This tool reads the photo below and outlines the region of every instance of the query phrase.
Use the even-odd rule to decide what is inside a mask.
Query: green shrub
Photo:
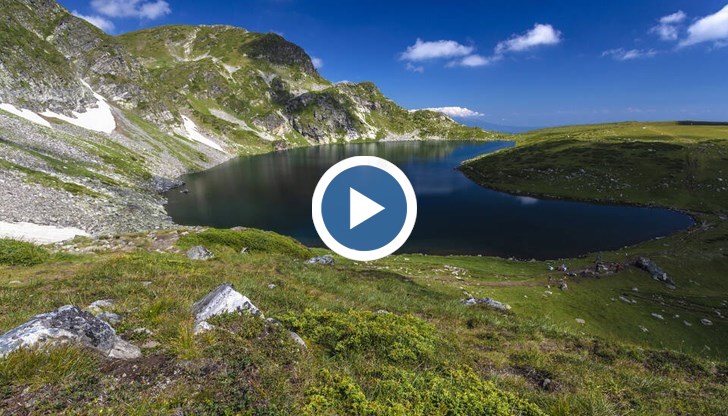
[[[189,234],[180,238],[178,242],[179,246],[185,249],[198,245],[202,245],[208,248],[216,246],[222,246],[231,248],[237,252],[245,248],[251,253],[261,252],[268,253],[278,253],[300,258],[306,258],[311,256],[310,250],[294,239],[272,232],[254,229],[236,230],[210,229],[204,232],[193,234]]]
[[[321,370],[318,383],[308,390],[304,414],[311,415],[343,414],[366,415],[477,415],[543,415],[544,413],[536,406],[511,394],[498,389],[491,382],[483,381],[471,368],[448,369],[440,373],[431,371],[414,372],[388,366],[379,371],[376,387],[368,396],[357,382],[349,376],[333,375],[327,370]]]
[[[402,362],[429,359],[434,353],[437,337],[434,328],[424,321],[409,315],[401,316],[394,314],[379,314],[366,311],[351,311],[344,313],[321,310],[307,310],[303,315],[285,315],[279,319],[294,331],[325,348],[332,355],[350,355],[361,354],[394,362]]]
[[[28,266],[34,265],[42,263],[48,259],[49,253],[43,248],[28,242],[6,239],[0,239],[0,264],[15,266],[15,265]]]

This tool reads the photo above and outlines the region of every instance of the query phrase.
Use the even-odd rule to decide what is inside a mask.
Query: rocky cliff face
[[[489,132],[461,126],[444,115],[425,111],[409,112],[386,98],[372,83],[334,85],[322,78],[303,49],[275,34],[260,34],[229,26],[164,26],[113,37],[67,12],[53,0],[0,0],[0,208],[0,223],[26,221],[50,225],[77,227],[96,234],[164,226],[170,223],[155,192],[173,186],[175,177],[189,171],[204,169],[237,155],[265,152],[277,148],[333,142],[406,138],[489,138]]]

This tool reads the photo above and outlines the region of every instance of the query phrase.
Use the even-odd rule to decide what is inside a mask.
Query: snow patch
[[[71,239],[77,236],[88,236],[89,234],[80,229],[72,227],[60,227],[45,225],[40,225],[26,222],[12,223],[0,221],[0,238],[7,238],[26,241],[41,244],[53,243]]]
[[[197,126],[192,120],[185,116],[182,116],[185,130],[186,130],[188,139],[204,144],[219,151],[224,152],[221,146],[216,143],[203,135],[199,131]]]
[[[19,109],[11,104],[6,104],[2,103],[4,104],[0,104],[0,109],[23,118],[37,124],[47,127],[51,127],[51,124],[46,120],[36,113],[30,110],[21,108]]]
[[[40,115],[56,118],[66,122],[89,130],[103,132],[109,134],[116,128],[116,123],[110,107],[103,96],[97,94],[86,82],[81,81],[93,94],[97,101],[97,108],[89,108],[83,113],[72,112],[73,118],[47,110]]]

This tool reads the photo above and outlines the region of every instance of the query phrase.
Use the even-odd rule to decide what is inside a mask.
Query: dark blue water
[[[236,159],[206,171],[184,177],[189,194],[173,190],[168,193],[167,211],[178,224],[201,225],[223,228],[243,226],[272,230],[295,238],[308,245],[321,246],[311,219],[311,196],[320,177],[330,166],[347,157],[358,155],[377,155],[398,165],[410,179],[418,197],[418,219],[411,237],[400,251],[446,254],[478,254],[508,257],[543,259],[574,256],[591,252],[614,249],[668,234],[689,227],[693,222],[690,216],[664,209],[620,206],[540,199],[511,195],[486,189],[472,182],[455,168],[463,161],[478,155],[511,146],[508,142],[475,143],[471,142],[396,142],[317,146]]]

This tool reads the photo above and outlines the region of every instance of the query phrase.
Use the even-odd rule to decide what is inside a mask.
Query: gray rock
[[[664,318],[661,314],[655,313],[651,313],[651,317],[652,316],[657,319],[662,320],[664,320]]]
[[[231,313],[237,313],[245,311],[249,312],[255,315],[263,316],[261,312],[252,303],[247,297],[234,290],[233,285],[229,283],[224,283],[211,292],[202,299],[193,305],[192,310],[195,317],[195,325],[194,332],[196,333],[213,328],[206,321],[213,316]]]
[[[153,283],[150,281],[143,281],[142,284],[144,287],[147,287],[151,285]]]
[[[326,255],[322,256],[314,257],[305,261],[306,264],[313,264],[330,265],[334,265],[334,259],[329,255]]]
[[[307,346],[304,340],[296,333],[292,331],[289,331],[288,333],[291,338],[298,344],[302,347],[307,350]]]
[[[507,311],[511,309],[510,305],[505,304],[499,301],[489,298],[469,298],[467,299],[462,299],[461,303],[468,305],[473,305],[480,304],[485,305],[494,309],[503,311]]]
[[[690,321],[684,320],[683,323],[686,326],[691,327],[692,325],[692,323],[688,322]]]
[[[110,325],[114,325],[120,322],[121,321],[121,317],[117,314],[111,312],[105,311],[95,316],[100,319],[110,324]]]
[[[377,314],[389,314],[389,312],[388,311],[384,309],[380,309],[375,312]]]
[[[636,301],[625,296],[621,295],[619,296],[619,300],[625,303],[629,304],[633,304],[637,303]]]
[[[87,309],[93,313],[97,313],[104,310],[112,307],[114,303],[114,301],[110,299],[101,299],[103,300],[98,300],[93,302],[89,305]]]
[[[194,246],[187,251],[186,254],[187,257],[192,260],[203,260],[201,261],[208,260],[214,258],[214,254],[202,246]]]
[[[273,289],[277,287],[276,285],[271,283],[272,284],[268,284],[267,286],[269,289]]]
[[[714,323],[710,320],[706,318],[702,318],[700,321],[703,325],[708,326],[712,326],[713,324]]]
[[[579,324],[583,325],[587,322],[584,319],[580,318],[575,318],[575,321]]]
[[[667,286],[674,289],[676,286],[675,282],[655,263],[651,260],[647,258],[643,257],[639,257],[635,262],[635,266],[639,268],[648,272],[654,279],[663,283]]]
[[[641,325],[639,325],[639,328],[641,331],[646,333],[650,331],[645,327]]]
[[[559,286],[559,289],[563,291],[567,291],[568,290],[568,286],[566,282],[561,282]]]
[[[0,336],[0,356],[3,357],[19,348],[30,347],[49,342],[58,341],[72,342],[94,348],[108,357],[122,359],[132,359],[142,356],[139,348],[119,338],[112,327],[107,323],[88,312],[82,310],[76,306],[67,305],[48,313],[38,315],[21,325]]]

